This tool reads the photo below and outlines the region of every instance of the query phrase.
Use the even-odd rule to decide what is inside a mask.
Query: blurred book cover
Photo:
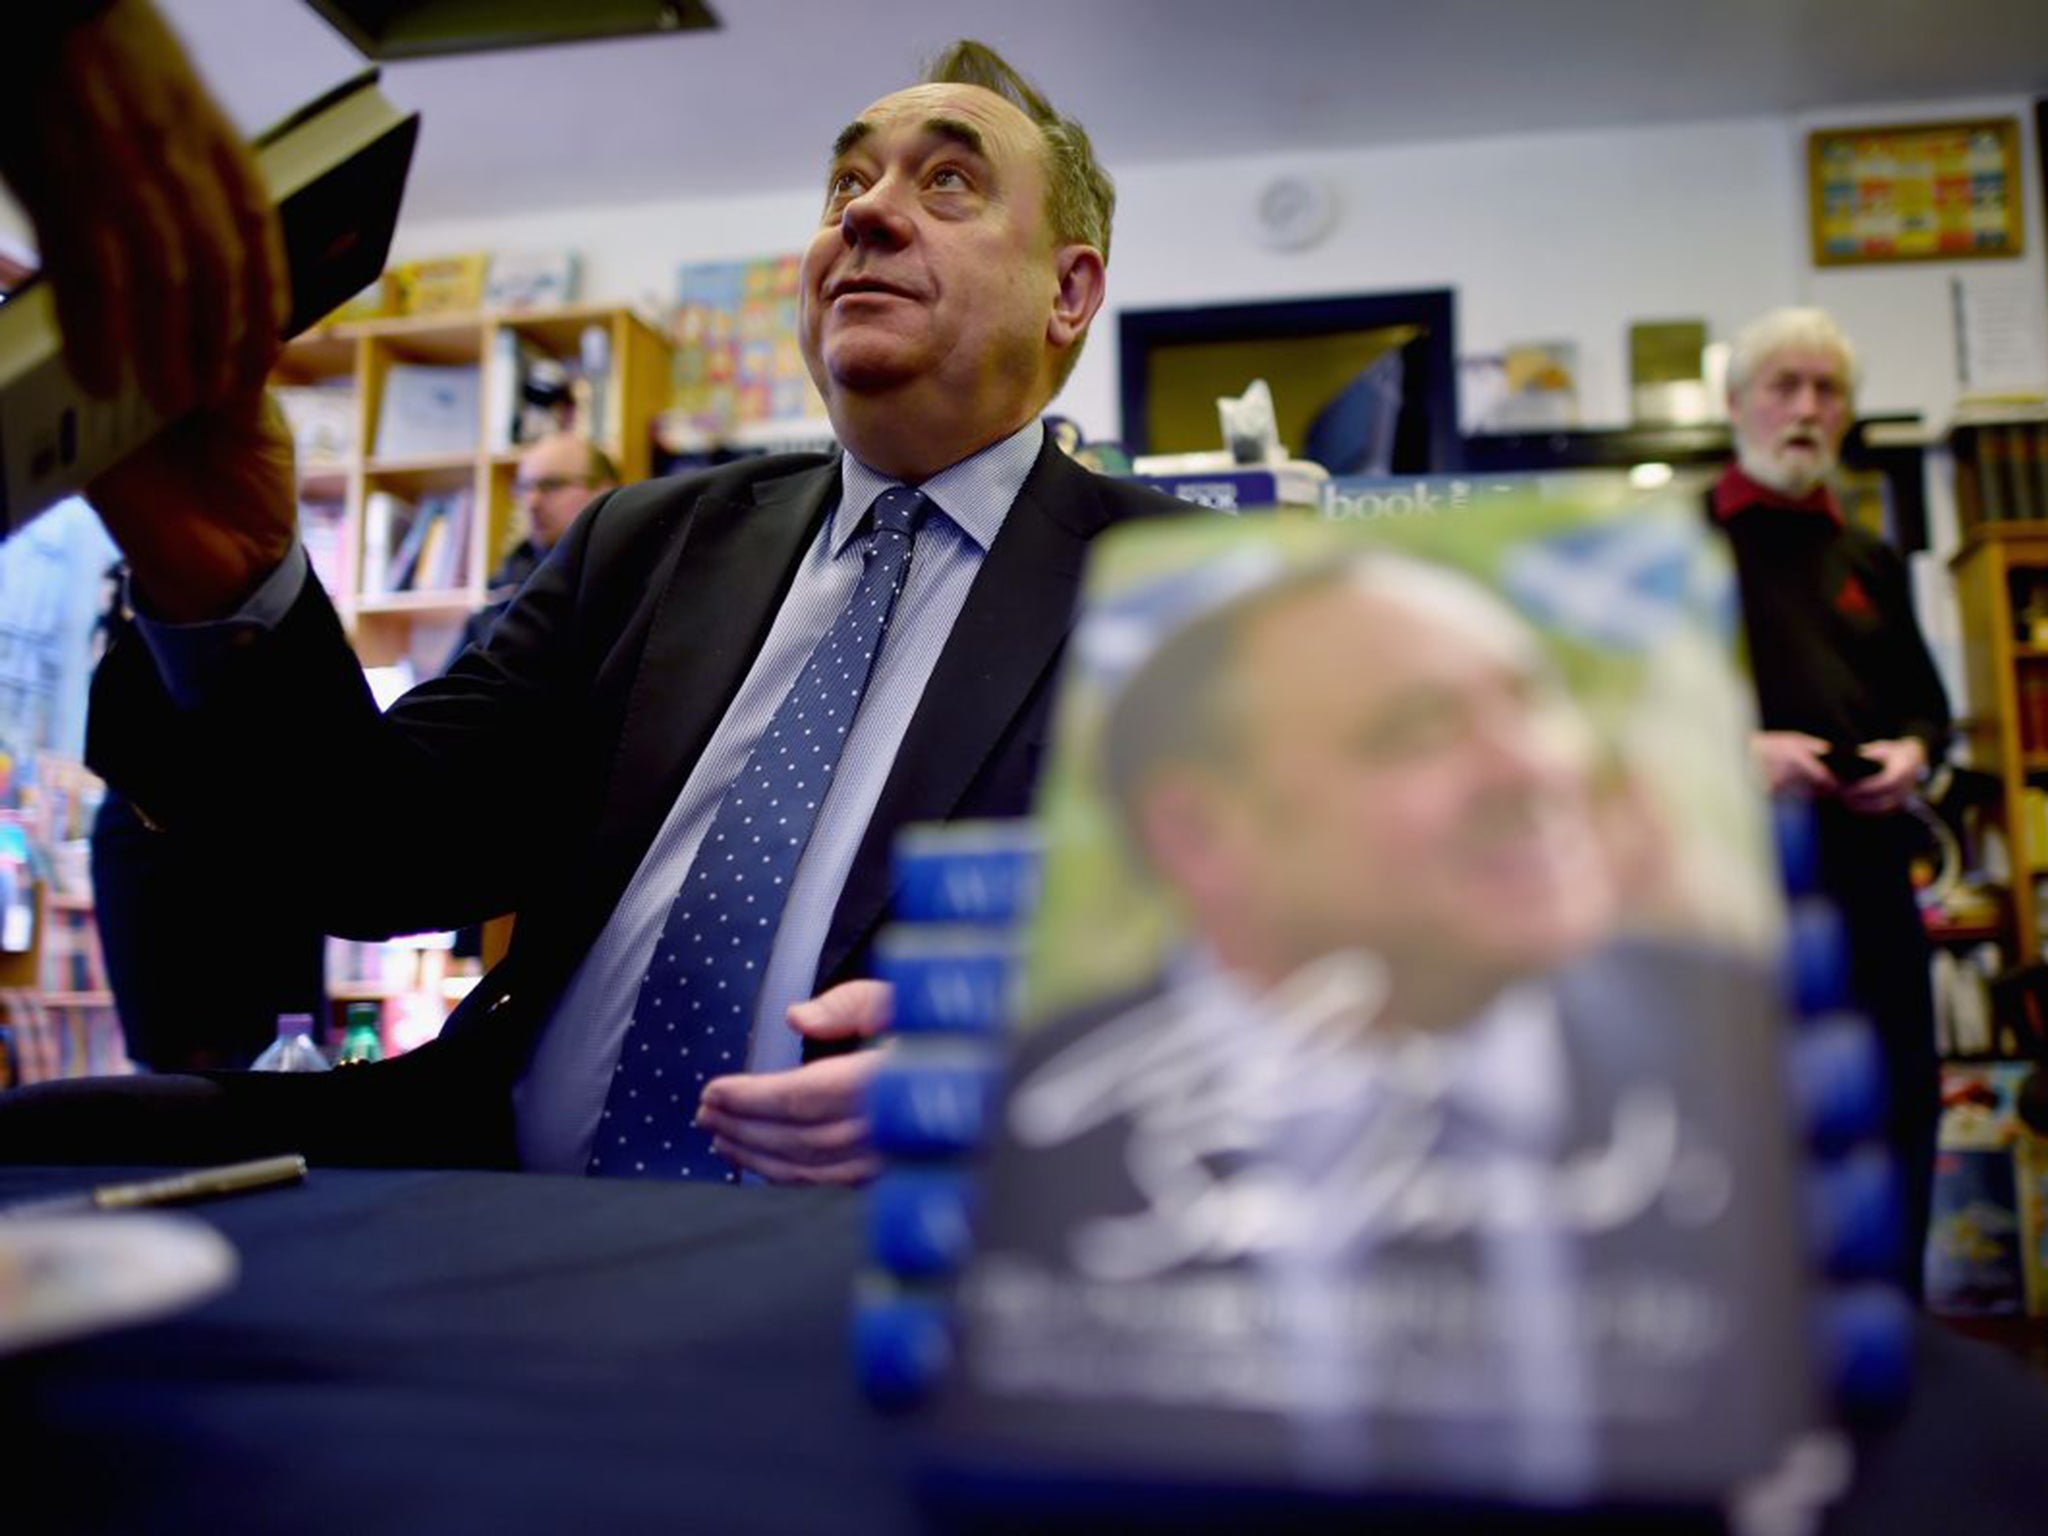
[[[386,313],[396,316],[471,313],[482,306],[490,255],[480,252],[408,261],[392,265],[385,274]]]
[[[2048,1210],[2048,1142],[2028,1126],[2020,1110],[2035,1064],[2015,1061],[1966,1065],[1945,1063],[1941,1076],[1942,1102],[1925,1279],[1927,1305],[1933,1312],[1954,1316],[2041,1315],[2048,1310],[2048,1272],[2043,1268],[2044,1210]]]
[[[1473,387],[1481,391],[1474,411],[1482,432],[1504,433],[1577,427],[1581,423],[1578,395],[1579,360],[1577,344],[1567,341],[1541,341],[1508,345],[1497,355],[1467,360],[1476,375]]]
[[[1744,757],[1751,705],[1734,659],[1732,578],[1688,497],[1586,499],[1501,492],[1477,516],[1172,520],[1098,540],[1065,678],[1040,822],[1047,849],[1044,895],[1028,939],[1017,1040],[985,1165],[975,1253],[959,1287],[959,1361],[939,1402],[942,1478],[1468,1500],[1494,1505],[1710,1505],[1770,1470],[1815,1420],[1791,1176],[1795,1148],[1780,1085],[1782,899],[1765,811]]]
[[[1707,381],[1707,327],[1702,320],[1635,322],[1628,330],[1632,414],[1636,424],[1670,426],[1693,425],[1713,420],[1724,408]]]
[[[499,251],[490,255],[482,298],[485,307],[499,309],[523,309],[571,304],[577,299],[580,264],[578,253],[568,249]]]

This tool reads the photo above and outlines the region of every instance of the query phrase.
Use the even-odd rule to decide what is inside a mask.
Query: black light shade
[[[308,5],[369,59],[383,61],[442,56],[597,39],[717,28],[720,23],[703,0],[305,0]]]

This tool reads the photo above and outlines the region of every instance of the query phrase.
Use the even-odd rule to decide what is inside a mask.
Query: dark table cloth
[[[905,1533],[918,1531],[910,1426],[867,1409],[854,1386],[847,1345],[850,1296],[865,1244],[859,1195],[499,1174],[314,1170],[304,1184],[190,1206],[238,1248],[242,1273],[231,1291],[170,1318],[0,1359],[0,1527],[10,1531],[392,1533],[434,1532]],[[1922,1531],[1990,1536],[2048,1530],[2048,1387],[2000,1352],[1927,1323],[1918,1338],[1918,1389],[1908,1414],[1862,1444],[1856,1488],[1826,1524],[1833,1536]],[[0,1202],[111,1180],[119,1170],[0,1170]]]

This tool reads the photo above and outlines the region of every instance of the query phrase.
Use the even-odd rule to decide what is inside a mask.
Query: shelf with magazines
[[[289,345],[273,379],[298,444],[302,537],[366,666],[408,665],[421,677],[439,668],[467,615],[485,602],[489,573],[523,535],[513,485],[522,444],[558,425],[585,432],[612,456],[629,482],[650,473],[649,425],[669,391],[670,345],[657,328],[631,309],[598,303],[549,308],[367,319],[320,326]]]
[[[104,789],[97,777],[75,760],[41,752],[19,793],[0,813],[0,866],[5,870],[0,897],[0,1086],[57,1078],[132,1071],[110,988],[91,881],[89,835]]]

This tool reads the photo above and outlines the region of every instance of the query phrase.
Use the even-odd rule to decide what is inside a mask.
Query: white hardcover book
[[[481,370],[473,365],[393,364],[385,373],[374,454],[383,461],[473,453],[479,435]]]
[[[392,549],[392,537],[400,517],[400,504],[390,492],[374,491],[367,496],[364,503],[361,570],[361,597],[371,598],[383,595],[386,590],[386,577]]]

